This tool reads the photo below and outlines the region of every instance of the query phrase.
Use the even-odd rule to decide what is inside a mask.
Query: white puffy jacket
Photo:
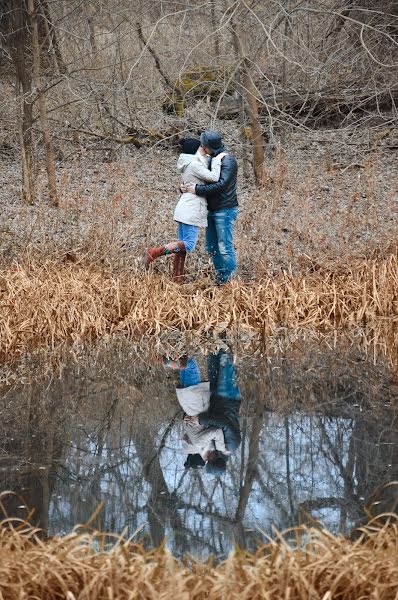
[[[196,416],[208,410],[210,402],[210,383],[208,382],[202,382],[198,384],[184,388],[176,388],[176,392],[179,403],[184,411],[189,416]]]
[[[200,149],[195,155],[181,153],[177,162],[177,168],[181,173],[181,183],[185,184],[190,183],[216,182],[219,180],[221,167],[221,159],[225,156],[225,152],[212,159],[211,170],[208,169],[209,163],[209,159],[201,154]],[[178,202],[174,212],[174,220],[186,224],[195,225],[201,227],[207,227],[207,202],[205,198],[192,193],[183,193]]]
[[[209,450],[216,449],[225,452],[225,443],[222,429],[210,428],[205,428],[199,424],[195,425],[184,423],[183,427],[182,448],[184,452],[190,454],[203,453]],[[210,382],[203,382],[186,388],[176,388],[177,397],[180,404],[185,413],[190,416],[195,416],[208,410],[210,402]]]
[[[190,454],[194,454],[198,453],[202,455],[209,450],[217,450],[225,453],[226,451],[223,430],[214,428],[204,428],[200,425],[189,425],[184,423],[183,427],[182,448],[183,452]]]

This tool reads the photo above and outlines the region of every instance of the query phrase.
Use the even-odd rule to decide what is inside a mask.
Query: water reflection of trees
[[[108,355],[83,371],[69,365],[58,380],[7,390],[2,399],[1,489],[14,489],[20,496],[8,499],[6,509],[12,514],[23,516],[27,510],[18,508],[23,504],[36,507],[35,522],[51,531],[67,531],[76,523],[86,522],[102,500],[105,505],[92,525],[120,532],[126,527],[131,534],[144,524],[140,537],[147,545],[158,544],[165,538],[177,554],[185,553],[226,555],[233,542],[252,548],[261,536],[259,530],[271,532],[272,524],[279,529],[319,519],[335,531],[347,532],[364,518],[363,506],[379,501],[374,510],[391,510],[396,498],[395,487],[382,488],[398,476],[395,409],[391,408],[397,397],[395,382],[385,365],[374,366],[353,353],[316,352],[312,351],[273,360],[243,360],[239,362],[239,378],[243,401],[241,412],[242,444],[237,454],[229,459],[226,476],[219,480],[210,478],[204,472],[186,471],[183,466],[184,456],[180,449],[180,413],[174,390],[175,380],[158,365],[149,367],[144,361]]]

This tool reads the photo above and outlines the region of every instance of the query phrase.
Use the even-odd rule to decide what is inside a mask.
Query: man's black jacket
[[[217,211],[225,208],[229,208],[238,206],[237,195],[237,175],[238,167],[236,159],[233,155],[228,154],[221,160],[221,171],[219,180],[215,183],[199,184],[196,185],[196,194],[207,198],[208,211]]]
[[[199,424],[206,428],[213,427],[223,430],[225,446],[227,450],[234,452],[239,446],[241,442],[241,438],[239,418],[240,404],[240,400],[233,400],[212,395],[210,399],[209,411],[199,414]]]

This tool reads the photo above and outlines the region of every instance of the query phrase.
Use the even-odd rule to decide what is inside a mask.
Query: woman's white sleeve
[[[214,436],[215,446],[216,444],[216,449],[219,450],[224,453],[226,450],[224,434],[222,429],[217,429],[215,432]]]
[[[220,176],[221,166],[221,160],[213,159],[211,167],[211,170],[208,169],[199,162],[198,160],[191,164],[191,168],[194,175],[199,178],[205,182],[213,183],[218,181]]]

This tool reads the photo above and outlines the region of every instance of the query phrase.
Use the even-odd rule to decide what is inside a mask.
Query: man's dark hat
[[[211,130],[205,130],[201,135],[200,139],[202,146],[205,146],[211,150],[211,155],[214,157],[224,151],[225,149],[221,134],[219,132]]]
[[[206,472],[216,477],[220,477],[224,474],[226,470],[227,460],[227,456],[218,451],[218,455],[216,459],[212,461],[208,461],[206,465]]]
[[[223,145],[222,137],[220,133],[216,131],[212,130],[205,130],[201,135],[200,141],[202,145],[210,148],[213,150],[219,150]]]

